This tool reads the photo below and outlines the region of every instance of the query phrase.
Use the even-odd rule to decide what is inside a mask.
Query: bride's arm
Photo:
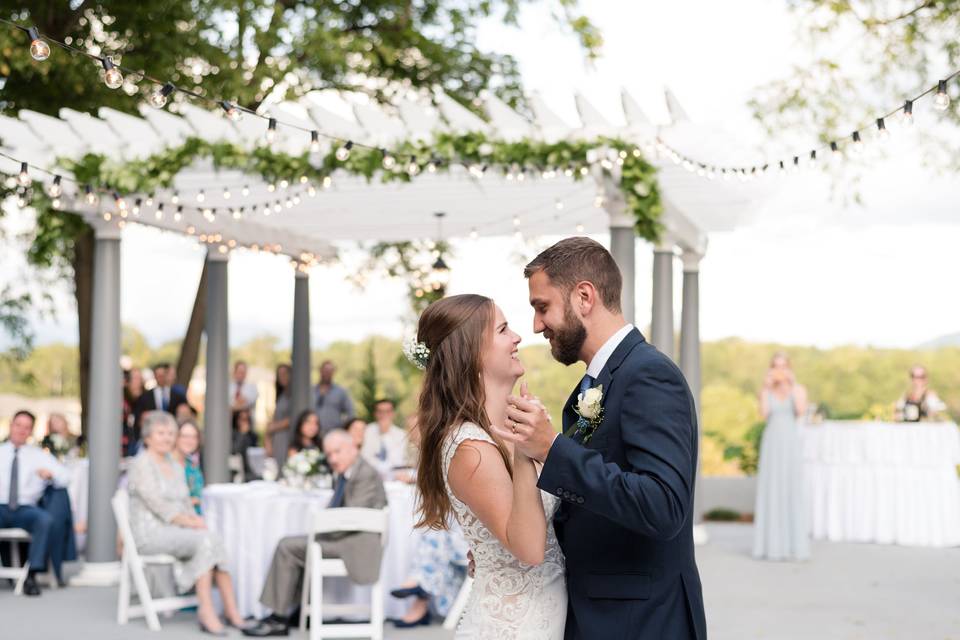
[[[519,452],[514,457],[514,476],[512,480],[496,446],[488,442],[471,440],[463,443],[458,447],[449,468],[448,481],[453,492],[518,560],[527,564],[540,564],[544,557],[546,541],[546,520],[537,483],[537,473],[533,461]]]

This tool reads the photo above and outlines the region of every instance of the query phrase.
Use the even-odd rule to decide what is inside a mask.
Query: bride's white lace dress
[[[559,503],[558,499],[546,493],[541,494],[547,520],[547,537],[544,563],[536,566],[525,564],[515,558],[451,490],[447,480],[450,463],[459,445],[467,440],[494,442],[481,427],[471,423],[465,423],[448,437],[443,453],[444,479],[453,510],[473,554],[476,569],[473,588],[455,637],[459,639],[494,640],[559,640],[563,638],[567,607],[567,597],[564,574],[564,558],[558,544],[552,523],[552,517]]]

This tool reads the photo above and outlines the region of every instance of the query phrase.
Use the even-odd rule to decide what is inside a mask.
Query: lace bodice
[[[451,490],[448,480],[449,466],[460,444],[468,440],[494,442],[490,435],[476,424],[465,423],[449,437],[443,451],[444,481],[455,516],[472,551],[476,567],[474,587],[458,632],[457,638],[548,640],[562,638],[566,616],[566,590],[564,580],[564,559],[554,532],[552,517],[560,501],[550,494],[540,492],[547,520],[546,549],[543,563],[535,566],[518,561]]]

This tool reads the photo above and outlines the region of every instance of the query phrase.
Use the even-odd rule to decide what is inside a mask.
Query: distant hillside
[[[960,333],[954,333],[952,334],[948,334],[918,345],[917,349],[924,350],[928,350],[953,347],[960,347]]]

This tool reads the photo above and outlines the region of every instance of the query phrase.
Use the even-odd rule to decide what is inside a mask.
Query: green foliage
[[[704,519],[708,521],[731,522],[741,521],[742,516],[740,513],[734,510],[725,508],[715,508],[704,514]]]
[[[358,403],[363,409],[365,419],[369,422],[373,422],[375,403],[379,397],[377,371],[375,356],[375,340],[371,339],[369,344],[366,365],[359,376],[358,381],[359,392],[357,396]]]

